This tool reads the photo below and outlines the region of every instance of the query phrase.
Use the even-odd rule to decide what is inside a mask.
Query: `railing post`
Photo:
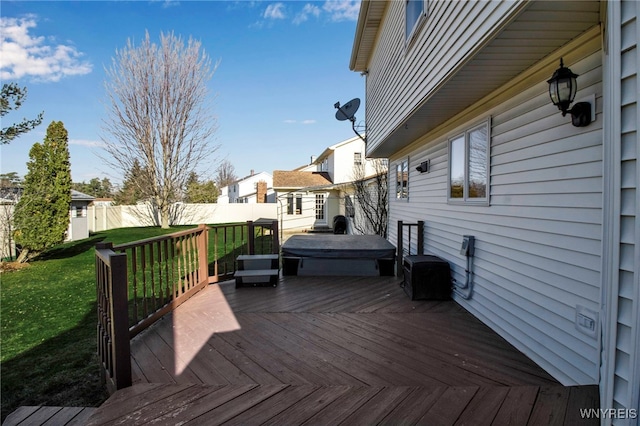
[[[103,368],[109,371],[111,383],[107,384],[112,392],[132,385],[128,303],[127,260],[126,253],[113,253],[113,243],[100,243],[95,246],[97,251],[101,252],[100,259],[96,261],[96,270],[98,290],[98,350]],[[101,330],[107,335],[101,335]]]
[[[397,241],[396,276],[399,277],[403,276],[403,221],[399,220],[397,223]]]
[[[275,254],[279,254],[280,251],[279,246],[279,235],[278,222],[279,221],[275,220],[272,223],[272,253]]]
[[[202,224],[198,227],[201,228],[200,233],[197,238],[199,263],[199,282],[205,281],[209,282],[208,261],[208,227],[204,224]]]
[[[112,315],[114,371],[116,389],[120,389],[131,386],[132,382],[131,367],[130,338],[129,331],[127,265],[126,253],[114,253],[110,258],[111,267]]]
[[[417,237],[418,239],[417,254],[421,255],[424,254],[424,221],[419,221],[417,222],[418,226],[418,233]]]
[[[247,239],[248,237],[248,254],[250,255],[254,255],[255,253],[255,237],[254,232],[255,234],[253,221],[247,221],[248,234]]]

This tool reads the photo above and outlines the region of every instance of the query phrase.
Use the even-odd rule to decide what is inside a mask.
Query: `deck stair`
[[[279,254],[263,254],[261,255],[241,255],[237,257],[238,269],[234,275],[236,283],[236,288],[247,286],[277,286],[279,275]]]

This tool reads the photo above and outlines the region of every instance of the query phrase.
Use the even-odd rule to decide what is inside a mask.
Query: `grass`
[[[158,228],[132,228],[112,230],[94,234],[88,239],[59,246],[49,251],[26,268],[0,274],[0,285],[0,351],[2,420],[20,405],[96,406],[103,402],[108,395],[100,380],[98,363],[96,355],[96,296],[93,246],[97,243],[110,241],[117,244],[153,237],[187,228],[183,227],[165,230]]]

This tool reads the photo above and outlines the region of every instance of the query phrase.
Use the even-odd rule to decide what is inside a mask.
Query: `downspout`
[[[458,285],[456,278],[452,278],[452,288],[454,293],[466,300],[471,299],[473,291],[473,260],[475,248],[475,238],[472,236],[463,235],[463,241],[461,250],[461,254],[465,255],[467,263],[465,271],[465,283],[461,285]]]

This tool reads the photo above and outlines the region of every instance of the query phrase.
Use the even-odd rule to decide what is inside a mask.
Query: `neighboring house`
[[[329,216],[339,214],[336,210],[329,211],[327,200],[331,197],[337,197],[328,173],[323,171],[310,171],[297,169],[293,171],[283,171],[277,170],[273,172],[274,189],[278,203],[279,216],[282,230],[290,230],[329,229]]]
[[[390,189],[390,241],[396,243],[397,222],[425,221],[424,249],[450,262],[456,283],[465,283],[466,258],[460,254],[463,235],[476,236],[471,292],[459,289],[454,296],[458,302],[564,384],[599,384],[602,408],[640,415],[640,164],[638,85],[640,1],[378,1],[362,0],[350,68],[366,75],[367,156],[388,158],[397,186]],[[564,117],[549,99],[548,82],[561,60],[578,76],[576,101],[588,101],[595,110],[594,121],[585,127],[573,127],[570,114]],[[603,423],[627,424],[627,420],[608,417]],[[415,169],[425,163],[424,173]]]
[[[333,226],[333,220],[336,215],[345,215],[352,221],[358,209],[353,196],[353,181],[357,179],[369,179],[376,173],[376,169],[370,160],[365,158],[365,142],[357,136],[327,147],[319,156],[311,158],[311,163],[292,171],[274,171],[274,187],[279,204],[283,229],[323,230],[330,231]],[[349,232],[353,232],[353,227],[349,226]]]
[[[23,191],[23,189],[18,187],[0,187],[0,260],[7,258],[16,258],[16,252],[15,243],[13,239],[13,215],[15,210],[15,206]]]
[[[71,191],[70,222],[66,237],[66,241],[73,241],[87,238],[89,237],[88,214],[88,205],[96,199],[91,196],[72,189]]]
[[[220,193],[217,200],[217,203],[222,204],[228,204],[229,202],[229,186],[225,186],[220,188]]]
[[[236,181],[232,184],[221,188],[221,193],[217,203],[275,203],[275,193],[273,187],[273,178],[271,174],[267,172],[256,173],[252,170],[250,175],[242,178]]]

